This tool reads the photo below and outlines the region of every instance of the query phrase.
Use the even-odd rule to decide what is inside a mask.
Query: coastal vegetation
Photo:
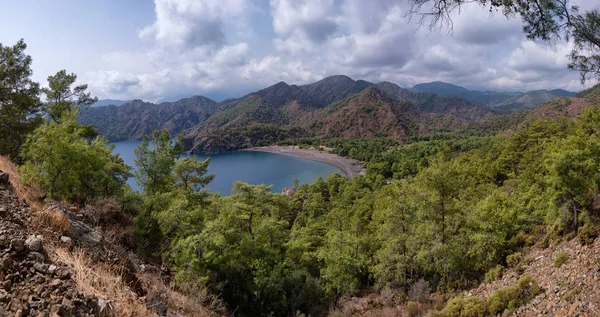
[[[165,128],[146,133],[135,152],[137,171],[125,165],[94,127],[77,120],[95,100],[84,85],[73,87],[77,76],[61,71],[48,78],[49,88],[40,89],[31,79],[31,58],[24,53],[26,46],[22,40],[12,47],[0,46],[0,110],[2,115],[0,154],[18,162],[24,184],[39,186],[47,199],[84,205],[109,198],[121,207],[119,214],[132,217],[129,248],[144,260],[160,264],[172,274],[177,287],[202,289],[219,296],[230,311],[243,316],[321,316],[332,312],[337,299],[367,291],[386,291],[406,300],[410,314],[418,314],[420,301],[426,302],[434,290],[448,298],[485,280],[498,279],[504,267],[519,268],[526,249],[572,238],[585,245],[598,237],[600,216],[596,201],[600,188],[600,108],[588,97],[597,96],[599,87],[563,102],[551,103],[526,113],[503,116],[461,100],[444,109],[439,102],[415,104],[395,98],[366,82],[337,76],[302,88],[278,85],[296,93],[295,100],[264,90],[241,100],[225,102],[216,114],[193,112],[203,118],[177,137]],[[234,182],[231,196],[220,196],[204,189],[216,176],[206,174],[210,161],[181,157],[185,149],[214,152],[276,143],[332,147],[334,153],[365,161],[367,173],[350,178],[337,174],[297,187],[289,196],[272,192],[270,186]],[[511,312],[530,301],[543,290],[531,276],[522,276],[517,284],[497,290],[486,299],[457,296],[433,312],[440,316],[482,316]],[[594,70],[594,62],[574,54],[572,66],[586,74]],[[556,268],[570,264],[567,253],[556,255]],[[133,174],[142,191],[132,191],[125,181]],[[582,41],[578,23],[574,24],[576,41]],[[548,32],[530,33],[531,37],[544,37]],[[491,5],[512,7],[504,2]]]

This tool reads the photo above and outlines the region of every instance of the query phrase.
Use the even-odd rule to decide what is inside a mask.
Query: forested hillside
[[[280,142],[294,142],[300,139],[317,139],[322,141],[333,138],[351,139],[374,138],[388,138],[404,143],[408,137],[420,134],[430,134],[443,129],[456,128],[462,124],[494,117],[499,115],[488,109],[470,104],[464,100],[439,97],[433,94],[408,91],[390,83],[382,83],[374,85],[364,81],[355,81],[346,76],[332,76],[310,85],[302,86],[291,86],[284,83],[280,83],[242,98],[225,102],[214,116],[185,133],[186,148],[196,153],[210,153],[234,150],[247,147],[271,145]]]
[[[304,87],[281,83],[245,97],[217,103],[201,96],[155,105],[137,100],[120,106],[88,109],[96,100],[83,85],[75,86],[77,76],[62,70],[48,77],[48,88],[32,81],[31,58],[25,54],[26,45],[22,40],[13,46],[0,46],[0,167],[11,175],[0,173],[0,223],[7,234],[1,236],[0,307],[18,315],[51,312],[64,315],[86,311],[92,316],[202,315],[267,316],[349,316],[359,313],[356,309],[345,310],[345,299],[364,296],[373,308],[414,315],[429,313],[434,316],[492,316],[530,311],[531,305],[545,303],[544,312],[559,313],[573,300],[588,301],[568,308],[589,315],[596,305],[597,263],[588,258],[597,255],[600,227],[600,112],[597,86],[574,97],[562,97],[529,111],[504,115],[455,99],[405,91],[390,84],[373,85],[338,75]],[[230,197],[204,189],[216,176],[207,173],[211,161],[183,155],[185,147],[211,152],[278,143],[331,148],[331,152],[363,161],[367,173],[350,178],[337,174],[275,194],[270,186],[235,182]],[[135,152],[137,169],[127,166],[95,128],[119,137],[144,135]],[[556,272],[566,280],[550,279],[534,270],[550,263],[558,270],[564,265],[571,273]],[[543,257],[523,258],[523,254],[551,254],[546,249],[565,248],[550,260]],[[133,176],[141,191],[134,191],[126,182]],[[185,135],[168,133],[196,125]],[[91,125],[90,114],[105,114]],[[477,287],[483,280],[493,285]],[[16,196],[29,207],[16,202]]]
[[[157,129],[164,129],[174,134],[194,126],[208,118],[216,112],[217,102],[202,96],[194,96],[189,98],[185,98],[175,102],[165,102],[157,105],[152,103],[135,100],[119,105],[111,105],[80,109],[78,120],[81,124],[91,125],[110,141],[137,140]]]

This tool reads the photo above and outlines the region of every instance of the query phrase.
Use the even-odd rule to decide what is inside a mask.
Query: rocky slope
[[[59,203],[38,201],[39,197],[31,193],[31,189],[20,184],[16,167],[0,156],[0,167],[11,172],[10,183],[8,175],[0,170],[0,316],[212,316],[217,316],[214,312],[221,309],[218,300],[207,298],[206,294],[184,293],[170,287],[170,272],[143,261],[136,256],[130,235],[131,217],[122,213],[119,206],[109,201],[91,204],[84,207],[74,206],[67,208]],[[22,202],[26,198],[35,208]],[[212,305],[212,311],[205,307],[206,302]]]
[[[591,245],[580,245],[576,238],[570,241],[560,242],[547,248],[537,247],[525,254],[517,267],[507,270],[502,278],[489,284],[484,284],[466,293],[471,296],[488,297],[495,291],[507,286],[516,284],[520,276],[530,276],[545,290],[529,303],[515,310],[513,314],[517,316],[596,316],[600,315],[600,293],[597,288],[600,283],[600,239],[596,239]],[[556,259],[565,253],[566,262],[559,266]]]
[[[518,257],[512,267],[502,269],[499,273],[501,277],[490,283],[483,283],[472,289],[457,293],[454,297],[468,298],[475,297],[485,301],[498,291],[518,284],[520,279],[525,276],[531,277],[541,288],[541,292],[524,305],[517,307],[512,311],[506,310],[500,316],[600,316],[600,293],[597,288],[600,283],[600,238],[587,245],[582,245],[575,239],[568,241],[560,241],[547,247],[535,246]],[[446,302],[439,293],[430,293],[427,284],[421,287],[412,287],[407,294],[395,293],[385,289],[358,297],[342,297],[329,315],[333,317],[360,316],[364,317],[411,316],[445,316],[442,312]],[[465,313],[465,316],[481,316],[480,314],[470,315]]]
[[[20,202],[13,193],[8,181],[8,175],[0,171],[0,316],[50,316],[99,316],[105,304],[100,298],[88,296],[78,291],[72,278],[73,270],[69,267],[52,261],[48,256],[49,250],[43,236],[33,234],[33,230],[27,226],[32,223],[31,212],[28,206]],[[69,244],[70,238],[64,237],[64,241]]]

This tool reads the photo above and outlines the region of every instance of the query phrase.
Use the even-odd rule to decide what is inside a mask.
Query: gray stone
[[[91,247],[97,247],[101,246],[103,240],[102,235],[87,226],[83,223],[79,221],[73,220],[70,227],[71,238],[74,240],[87,245]]]
[[[48,268],[47,272],[50,274],[54,274],[56,272],[57,268],[57,266],[53,264],[51,264]]]
[[[11,269],[12,269],[14,262],[10,257],[6,256],[5,256],[1,258],[0,259],[0,269],[5,272]]]
[[[37,252],[42,251],[43,247],[43,236],[39,235],[36,236],[33,235],[29,236],[25,242],[25,243],[29,249],[29,250]]]
[[[50,287],[53,288],[57,288],[61,287],[63,282],[59,279],[54,279],[54,281],[53,279],[51,283],[50,281]]]
[[[100,297],[97,298],[97,303],[98,311],[101,315],[106,314],[107,314],[110,306],[108,301]]]
[[[44,262],[45,260],[45,255],[41,253],[37,252],[31,252],[27,254],[27,258],[34,261],[39,262]]]
[[[11,241],[11,249],[17,252],[22,252],[24,249],[25,251],[25,241],[21,239],[15,239]]]
[[[32,266],[34,267],[36,271],[43,273],[46,273],[48,269],[48,264],[40,263],[36,263]]]
[[[67,279],[71,277],[71,271],[69,267],[64,267],[64,266],[57,269],[56,274],[60,279]]]
[[[70,237],[66,236],[61,236],[61,239],[60,237],[61,242],[70,246],[72,243],[72,239]]]

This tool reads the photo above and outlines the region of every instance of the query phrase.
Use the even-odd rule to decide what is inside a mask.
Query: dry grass
[[[84,217],[86,222],[95,228],[95,230],[101,233],[106,241],[112,244],[119,244],[128,248],[135,248],[135,243],[133,239],[133,234],[132,217],[122,211],[119,202],[113,199],[102,198],[92,201],[78,211]]]
[[[75,281],[77,289],[88,296],[93,296],[102,298],[109,302],[110,309],[107,315],[118,316],[151,316],[152,314],[141,299],[125,285],[119,273],[103,264],[99,263],[93,264],[83,251],[78,251],[70,252],[62,248],[54,249],[55,261],[65,264],[72,268],[75,272],[73,279]]]
[[[149,273],[141,273],[139,276],[140,280],[145,284],[145,288],[148,292],[147,297],[149,299],[155,298],[162,302],[168,304],[170,311],[175,311],[181,316],[196,316],[200,317],[219,316],[214,312],[225,312],[224,304],[215,296],[211,294],[204,288],[197,286],[189,285],[177,290],[165,284],[165,282],[155,274]]]
[[[28,204],[33,211],[38,211],[42,210],[43,205],[42,201],[43,194],[40,188],[35,184],[26,185],[22,183],[19,173],[18,168],[8,157],[4,156],[0,156],[0,170],[8,174],[12,185],[18,198],[22,201]]]
[[[64,234],[68,232],[70,228],[70,221],[68,215],[59,208],[59,205],[50,203],[52,204],[46,204],[38,215],[39,216],[37,220],[40,228],[49,228],[62,234]]]

